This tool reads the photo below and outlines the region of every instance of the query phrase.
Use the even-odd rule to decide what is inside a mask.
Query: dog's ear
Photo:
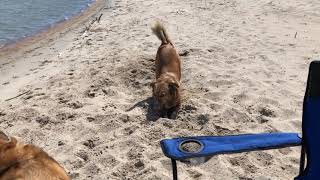
[[[0,132],[0,140],[5,141],[9,141],[9,139],[7,135],[1,131]]]
[[[0,142],[0,152],[3,152],[7,150],[15,147],[17,143],[17,142],[16,138],[13,137],[12,136],[10,141],[1,142],[0,140],[1,144]]]
[[[178,82],[171,82],[173,83],[169,83],[169,90],[170,94],[175,95],[177,91],[180,86]]]

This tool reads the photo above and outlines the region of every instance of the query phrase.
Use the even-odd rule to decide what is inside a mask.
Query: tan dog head
[[[1,130],[0,133],[0,172],[7,168],[12,164],[16,162],[17,160],[13,155],[14,152],[17,144],[17,140],[14,138],[9,139],[6,134],[4,134]]]
[[[59,180],[68,180],[70,179],[64,169],[52,158],[45,152],[41,149],[33,145],[29,144],[18,143],[16,139],[12,137],[9,139],[4,133],[0,131],[0,179],[27,179],[40,180],[44,179]]]
[[[173,78],[169,76],[160,76],[155,82],[151,83],[151,87],[153,88],[153,95],[159,105],[158,109],[159,108],[161,110],[167,110],[179,104],[180,102],[180,94],[179,90],[180,84],[178,81]]]

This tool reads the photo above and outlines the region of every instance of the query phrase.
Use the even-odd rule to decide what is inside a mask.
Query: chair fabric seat
[[[320,119],[319,115],[320,109],[320,97],[310,97],[305,99],[305,103],[304,118],[303,125],[304,131],[303,135],[304,139],[304,143],[307,147],[307,152],[308,156],[307,160],[307,164],[306,169],[294,180],[315,180],[320,179],[320,163],[319,165],[320,159]]]
[[[260,134],[246,134],[242,135],[220,136],[203,136],[180,138],[169,139],[165,139],[160,142],[162,149],[165,155],[170,158],[176,160],[180,160],[188,158],[210,156],[219,154],[236,153],[257,150],[262,150],[293,146],[300,146],[302,141],[298,133],[262,133]],[[199,142],[203,146],[201,150],[195,153],[189,152],[184,151],[180,149],[181,144],[187,141],[193,141]]]

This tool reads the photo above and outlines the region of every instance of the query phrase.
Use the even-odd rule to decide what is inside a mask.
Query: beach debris
[[[27,91],[22,93],[16,96],[5,100],[6,101],[10,101],[11,100],[19,97],[29,93],[32,91],[29,90]]]
[[[294,36],[295,39],[297,36],[297,31]]]
[[[96,18],[94,19],[90,22],[88,26],[86,25],[85,24],[84,34],[83,32],[82,37],[86,37],[87,32],[90,30],[95,23],[96,22],[100,23],[101,18],[103,15],[103,13],[101,13],[98,17],[94,17]]]
[[[103,15],[103,14],[102,12],[98,18],[96,18],[96,19],[99,24],[101,19],[101,18]]]

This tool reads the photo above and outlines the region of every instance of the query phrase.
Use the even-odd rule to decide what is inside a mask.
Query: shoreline
[[[49,25],[38,32],[29,36],[21,38],[13,42],[6,44],[0,48],[0,59],[17,52],[25,51],[36,44],[41,43],[47,43],[51,41],[57,37],[65,34],[72,30],[78,28],[82,23],[87,22],[94,16],[100,12],[105,6],[105,0],[95,0],[85,9],[81,10],[78,14],[72,16],[68,19],[57,22],[54,24]]]

